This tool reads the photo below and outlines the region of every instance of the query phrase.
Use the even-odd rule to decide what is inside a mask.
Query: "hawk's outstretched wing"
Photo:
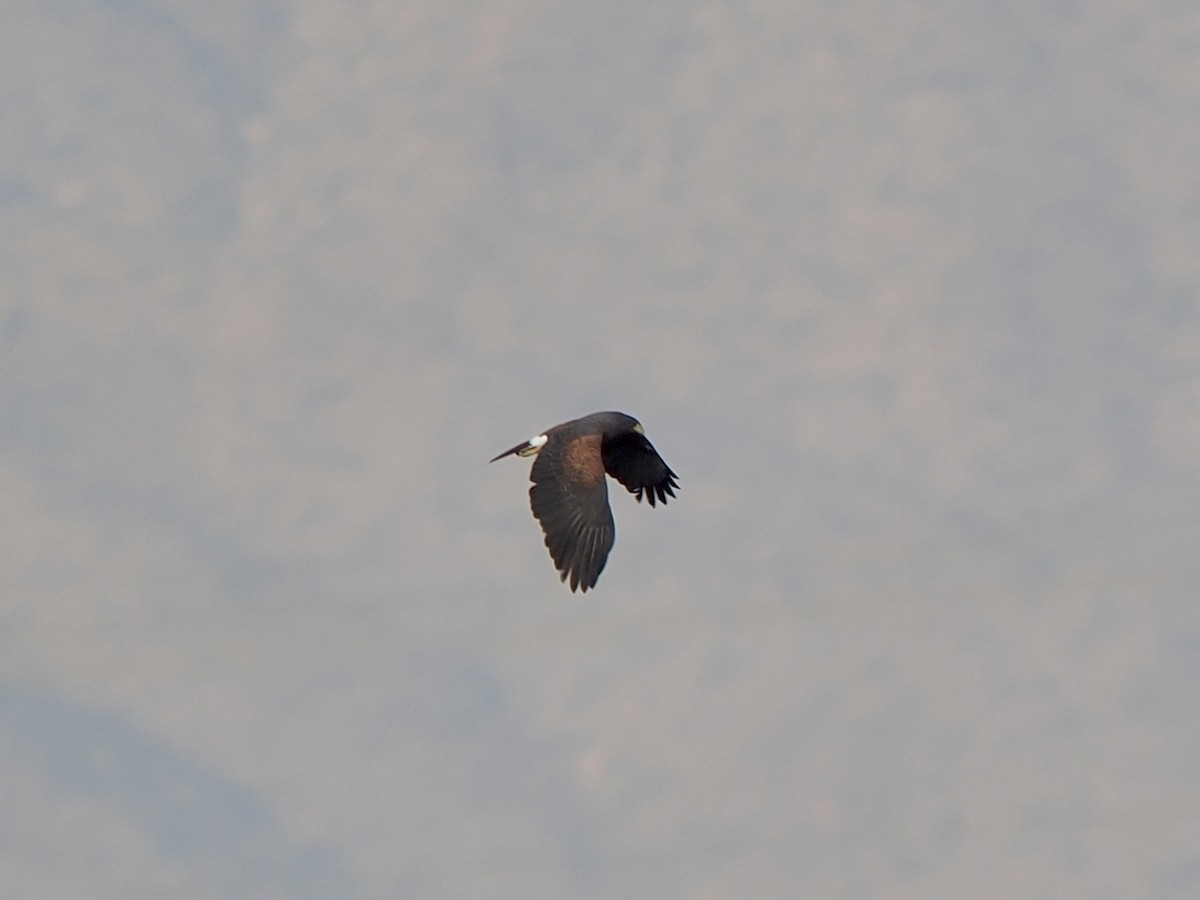
[[[547,444],[539,452],[532,466],[530,497],[531,507],[544,532],[546,545],[563,581],[569,581],[572,592],[578,588],[585,592],[595,585],[615,541],[615,527],[608,502],[600,434],[587,434],[559,440],[551,431]]]
[[[675,474],[662,459],[649,441],[640,432],[630,432],[615,438],[611,438],[603,444],[602,454],[604,469],[623,485],[641,501],[644,494],[652,508],[658,501],[666,505],[668,496],[675,497],[674,488],[678,487]]]

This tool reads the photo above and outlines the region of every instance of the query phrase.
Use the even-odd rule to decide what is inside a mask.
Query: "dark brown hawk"
[[[595,585],[615,541],[615,527],[607,496],[606,474],[616,479],[641,501],[645,497],[651,506],[675,496],[676,476],[646,438],[640,422],[621,412],[600,412],[558,425],[494,457],[492,462],[510,455],[527,456],[536,454],[531,471],[530,504],[545,536],[545,543],[563,581],[584,592]]]

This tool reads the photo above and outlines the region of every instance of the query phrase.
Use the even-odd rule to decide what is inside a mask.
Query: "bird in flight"
[[[594,588],[615,540],[615,527],[607,496],[606,474],[616,479],[641,501],[645,497],[651,506],[675,496],[676,474],[669,468],[646,437],[640,422],[621,412],[598,412],[554,426],[491,459],[491,463],[510,455],[525,457],[537,454],[531,469],[530,505],[545,535],[545,544],[563,582],[569,582],[572,591]]]

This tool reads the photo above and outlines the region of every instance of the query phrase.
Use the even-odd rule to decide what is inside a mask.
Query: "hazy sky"
[[[1200,11],[1182,2],[660,3],[19,0],[0,17],[0,650],[0,878],[5,896],[26,898],[443,897],[1195,898],[1200,880]],[[681,480],[678,500],[653,511],[613,486],[618,542],[596,591],[574,596],[560,584],[527,506],[528,462],[488,458],[554,423],[603,408],[633,413]]]

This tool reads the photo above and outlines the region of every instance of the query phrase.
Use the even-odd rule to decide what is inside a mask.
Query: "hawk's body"
[[[492,461],[511,455],[537,455],[531,470],[530,505],[544,532],[546,545],[564,583],[569,577],[571,590],[594,588],[615,540],[615,528],[607,497],[606,474],[616,479],[641,501],[644,495],[651,506],[675,496],[676,477],[645,437],[639,422],[620,412],[601,412],[558,425],[496,456]]]

